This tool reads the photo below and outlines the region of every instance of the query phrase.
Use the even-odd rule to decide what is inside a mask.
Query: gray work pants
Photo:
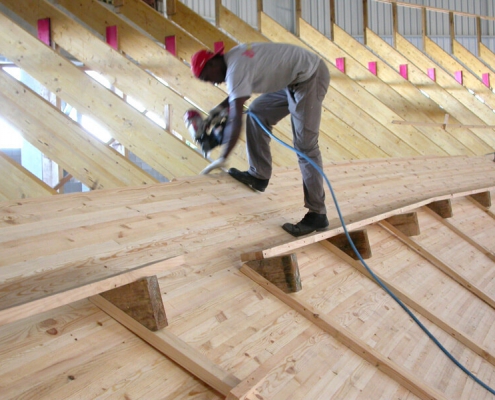
[[[321,168],[322,160],[318,143],[319,129],[321,118],[322,102],[325,96],[329,85],[330,77],[328,69],[324,62],[320,61],[319,67],[310,79],[301,83],[290,86],[277,92],[264,94],[253,101],[249,108],[271,132],[273,126],[290,113],[291,117],[294,147],[313,161]],[[249,173],[255,177],[262,179],[270,179],[272,171],[272,158],[269,144],[271,139],[248,113],[246,120],[246,137],[248,161],[250,166]],[[310,211],[326,215],[325,194],[323,184],[323,178],[309,162],[302,157],[298,156],[299,165],[302,175],[305,206]]]

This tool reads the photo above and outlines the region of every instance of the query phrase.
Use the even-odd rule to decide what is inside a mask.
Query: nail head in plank
[[[154,275],[149,277],[145,277],[136,281],[120,287],[102,293],[100,295],[150,330],[155,331],[159,330],[167,326],[168,324],[157,277]]]
[[[255,260],[247,262],[248,266],[273,284],[286,293],[290,293],[300,291],[302,288],[300,275],[296,255],[294,252],[293,254],[280,256],[259,260]]]

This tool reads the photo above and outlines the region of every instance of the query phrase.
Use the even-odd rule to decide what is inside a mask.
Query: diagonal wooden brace
[[[168,324],[157,278],[155,274],[154,276],[142,278],[136,281],[126,285],[102,293],[100,295],[134,319],[153,332],[166,327]]]

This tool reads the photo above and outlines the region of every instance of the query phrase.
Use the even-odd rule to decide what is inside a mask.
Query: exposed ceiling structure
[[[495,217],[491,197],[495,192],[494,134],[495,97],[486,80],[495,55],[481,45],[477,58],[454,40],[452,56],[426,37],[424,54],[397,33],[394,48],[368,29],[364,46],[335,25],[331,41],[300,18],[296,37],[260,11],[260,31],[255,30],[218,3],[217,26],[212,25],[179,2],[170,2],[176,10],[168,19],[140,0],[126,0],[114,6],[91,0],[0,0],[0,52],[62,101],[93,117],[112,134],[112,138],[171,181],[162,184],[109,145],[94,138],[55,106],[0,68],[0,115],[21,131],[25,139],[93,191],[63,196],[0,152],[0,355],[0,388],[3,398],[292,399],[492,399],[495,378]],[[347,227],[372,275],[349,248],[332,196],[327,196],[330,230],[295,239],[279,227],[302,216],[303,193],[295,156],[286,148],[273,144],[274,175],[263,195],[241,186],[226,174],[197,175],[209,163],[188,141],[181,115],[193,105],[206,112],[225,98],[226,90],[193,79],[186,61],[197,50],[223,41],[227,49],[246,41],[290,42],[313,50],[326,59],[332,78],[324,104],[320,141],[325,166]],[[39,20],[50,18],[51,47],[34,36]],[[415,318],[474,376],[470,377],[422,331]],[[246,167],[244,144],[236,147],[229,166]],[[284,141],[291,141],[290,121],[284,119],[273,132]],[[108,26],[119,32],[117,50],[105,43]],[[111,82],[110,91],[91,78],[85,71],[96,71]],[[175,55],[163,47],[165,37],[174,37]],[[164,118],[164,129],[145,115],[149,111]],[[128,96],[141,103],[146,112],[128,105]],[[406,313],[394,297],[414,314]]]

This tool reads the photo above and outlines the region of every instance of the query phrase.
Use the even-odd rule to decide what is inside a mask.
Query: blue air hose
[[[366,263],[355,246],[349,234],[345,223],[337,200],[331,184],[323,170],[316,163],[303,153],[292,147],[272,134],[270,130],[266,128],[256,115],[247,110],[247,114],[256,121],[259,126],[272,138],[281,145],[291,150],[311,164],[325,180],[329,188],[332,197],[344,232],[351,247],[361,263],[383,290],[388,293],[417,324],[438,347],[446,356],[464,372],[477,383],[491,393],[495,395],[495,390],[490,387],[475,376],[454,357],[438,340],[428,329],[396,295],[391,291],[371,269]]]

